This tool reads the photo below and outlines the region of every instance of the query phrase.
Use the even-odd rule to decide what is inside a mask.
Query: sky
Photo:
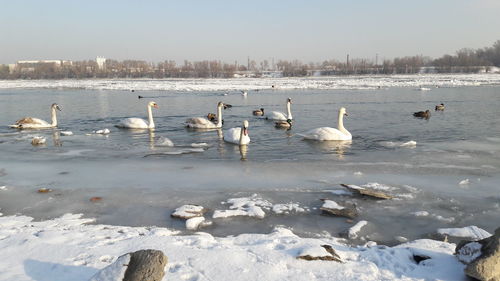
[[[378,53],[379,60],[412,55],[422,55],[436,58],[446,54],[453,54],[461,48],[480,48],[490,46],[500,38],[500,0],[344,0],[274,1],[270,0],[234,1],[222,0],[202,1],[188,0],[178,1],[78,0],[0,0],[0,64],[14,63],[19,60],[48,59],[86,60],[100,56],[117,60],[134,59],[156,62],[167,60],[220,60],[226,62],[246,63],[248,57],[257,61],[287,59],[298,59],[304,62],[319,62],[329,59],[345,60],[347,53],[352,58],[365,58],[374,60]]]

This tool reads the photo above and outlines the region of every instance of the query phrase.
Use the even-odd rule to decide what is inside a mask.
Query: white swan
[[[148,117],[148,121],[143,120],[145,119],[137,118],[127,118],[120,121],[116,126],[116,127],[120,128],[135,129],[154,129],[155,125],[153,119],[152,111],[152,107],[157,108],[158,108],[158,105],[154,102],[152,101],[148,103],[147,107]]]
[[[217,109],[217,123],[215,124],[211,121],[205,118],[198,117],[188,118],[185,123],[185,126],[189,128],[204,129],[210,129],[221,128],[222,126],[222,109],[224,105],[222,102],[218,102]]]
[[[8,126],[12,128],[25,129],[48,128],[52,128],[57,127],[57,121],[56,110],[57,110],[61,111],[61,107],[55,103],[54,102],[51,106],[51,117],[52,123],[49,123],[43,120],[37,118],[27,117],[23,118],[19,120],[14,124],[10,125]]]
[[[289,99],[288,97],[286,105],[287,114],[286,114],[282,112],[273,111],[265,118],[268,119],[278,121],[284,121],[289,120],[287,119],[293,120],[292,114],[291,111],[291,105],[292,101],[290,97]]]
[[[248,134],[248,130],[249,124],[247,120],[243,120],[243,126],[241,127],[231,128],[225,131],[224,134],[224,141],[235,144],[242,145],[246,145],[250,143],[250,138]]]
[[[343,116],[347,114],[345,107],[341,107],[339,111],[338,122],[338,129],[333,128],[329,127],[324,127],[313,129],[302,135],[305,139],[321,141],[342,140],[352,140],[352,136],[350,132],[345,129],[343,125]]]

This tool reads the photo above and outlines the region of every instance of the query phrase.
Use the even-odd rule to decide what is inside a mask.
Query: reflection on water
[[[340,160],[344,159],[344,154],[349,151],[350,148],[352,143],[352,140],[340,141],[320,141],[308,140],[304,140],[306,143],[315,149],[319,152],[327,154],[336,154]]]

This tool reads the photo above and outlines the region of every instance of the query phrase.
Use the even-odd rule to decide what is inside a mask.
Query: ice
[[[460,180],[459,185],[468,185],[470,183],[469,179],[465,179],[461,181]]]
[[[472,242],[465,245],[457,251],[457,258],[461,261],[467,264],[473,261],[482,254],[481,249],[482,249],[482,245],[480,243],[476,242]]]
[[[72,136],[73,134],[73,132],[71,131],[60,131],[60,134],[63,136]]]
[[[186,221],[186,229],[191,230],[197,230],[200,226],[201,225],[205,222],[205,218],[203,217],[194,217],[187,220]]]
[[[320,77],[292,78],[267,78],[263,79],[257,78],[213,79],[160,79],[162,80],[141,79],[63,80],[6,80],[0,81],[0,89],[31,88],[59,89],[61,88],[95,90],[122,90],[127,92],[131,89],[138,91],[232,91],[230,94],[241,95],[240,89],[246,89],[246,91],[269,89],[274,85],[274,89],[284,90],[295,89],[366,89],[370,90],[391,87],[403,87],[416,88],[423,91],[430,90],[429,85],[437,87],[452,87],[496,85],[500,84],[500,78],[496,74],[423,74],[421,75],[388,75],[384,76]]]
[[[419,211],[415,212],[412,212],[411,214],[417,217],[424,217],[429,216],[429,212],[427,211]]]

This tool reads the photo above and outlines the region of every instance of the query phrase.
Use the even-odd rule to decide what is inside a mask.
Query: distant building
[[[16,70],[23,72],[33,72],[37,66],[46,65],[52,65],[56,67],[69,66],[73,64],[73,62],[68,60],[20,60],[22,61],[17,61],[17,63],[13,65],[9,65],[9,70],[11,73]]]
[[[105,69],[106,58],[102,57],[97,57],[96,60],[97,66],[98,64],[98,69],[101,70]]]

